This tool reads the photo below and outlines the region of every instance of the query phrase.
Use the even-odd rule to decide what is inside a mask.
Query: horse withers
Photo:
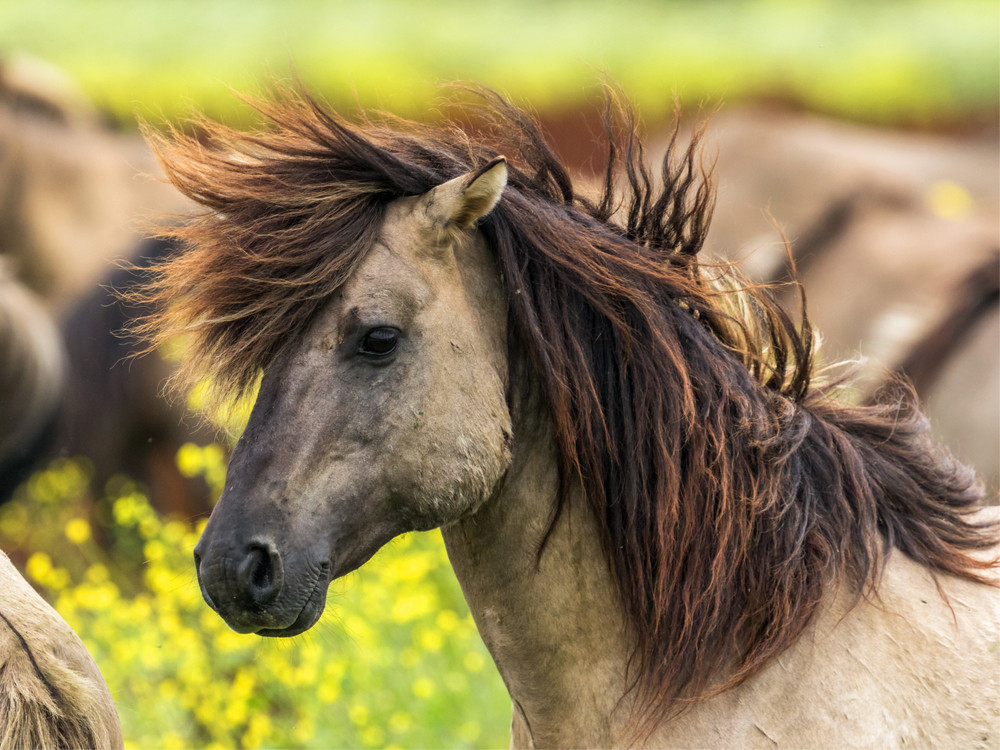
[[[179,135],[157,142],[172,181],[207,211],[179,232],[188,248],[160,269],[145,298],[156,311],[145,327],[156,341],[182,331],[193,347],[185,363],[192,376],[208,372],[222,397],[247,393],[264,373],[252,414],[231,461],[225,490],[194,553],[204,598],[236,631],[292,636],[312,627],[324,609],[328,582],[353,570],[400,532],[440,527],[475,620],[512,697],[514,746],[772,747],[994,745],[998,737],[1000,606],[996,568],[997,524],[982,514],[982,489],[972,472],[933,446],[911,390],[899,383],[867,406],[847,406],[813,373],[813,341],[807,319],[797,325],[765,290],[734,291],[698,263],[712,194],[698,177],[697,150],[667,154],[660,189],[646,170],[628,109],[623,112],[626,140],[612,151],[604,192],[595,201],[582,198],[529,117],[487,92],[493,115],[474,133],[397,121],[352,126],[310,99],[289,96],[261,106],[276,127],[246,136],[203,122],[196,140]],[[614,189],[619,167],[626,177],[624,191]]]

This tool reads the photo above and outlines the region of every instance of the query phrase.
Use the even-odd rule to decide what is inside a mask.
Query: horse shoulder
[[[875,593],[860,599],[844,591],[833,597],[797,643],[739,688],[697,704],[651,737],[651,746],[712,746],[821,748],[826,747],[921,747],[926,746],[995,747],[1000,740],[1000,589],[928,570],[895,549],[889,557]],[[1000,548],[982,554],[995,560]],[[1000,514],[1000,507],[985,511]]]
[[[22,578],[5,554],[0,552],[0,648],[0,747],[84,747],[123,747],[120,724],[108,689],[95,662],[80,639],[63,619]]]

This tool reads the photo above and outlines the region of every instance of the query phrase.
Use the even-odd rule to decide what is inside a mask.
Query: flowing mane
[[[305,95],[283,92],[272,103],[255,103],[272,124],[250,135],[198,120],[197,136],[149,134],[174,185],[207,210],[173,233],[187,248],[157,269],[142,300],[159,310],[139,327],[155,344],[180,332],[192,346],[182,376],[210,375],[221,396],[245,395],[266,368],[355,269],[376,237],[389,201],[420,193],[504,155],[509,163],[509,185],[497,207],[479,226],[493,251],[508,296],[511,413],[536,389],[547,405],[558,441],[562,492],[554,501],[554,520],[570,492],[581,486],[597,520],[605,554],[635,641],[631,672],[645,708],[675,706],[738,685],[792,644],[836,586],[849,586],[859,597],[875,586],[887,553],[894,547],[931,569],[977,580],[988,566],[970,554],[992,545],[995,529],[971,521],[983,493],[971,472],[932,444],[912,390],[901,383],[884,391],[874,405],[838,404],[833,389],[814,384],[812,335],[806,318],[796,324],[764,288],[725,293],[714,278],[721,270],[698,263],[714,195],[699,162],[698,139],[685,150],[672,141],[658,178],[648,172],[632,109],[612,94],[608,112],[609,160],[599,198],[582,198],[532,118],[489,91],[461,119],[476,127],[422,125],[393,118],[351,124]]]

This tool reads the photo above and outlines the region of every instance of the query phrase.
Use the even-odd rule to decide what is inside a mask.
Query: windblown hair
[[[144,299],[159,311],[141,326],[154,343],[181,332],[193,343],[185,372],[212,375],[222,394],[243,394],[357,266],[377,235],[387,203],[402,196],[416,195],[504,154],[510,166],[509,185],[496,209],[480,223],[508,292],[511,383],[530,381],[544,398],[557,435],[562,483],[552,523],[572,489],[581,486],[597,519],[604,549],[636,645],[630,665],[642,708],[661,712],[739,684],[796,641],[832,587],[847,584],[861,594],[875,583],[888,549],[895,547],[931,569],[978,580],[987,566],[970,554],[993,544],[996,530],[971,520],[982,493],[972,473],[933,446],[911,390],[903,384],[887,389],[873,406],[845,407],[813,382],[813,341],[807,319],[795,323],[764,288],[728,294],[710,277],[723,271],[698,261],[714,198],[699,159],[698,140],[682,151],[672,140],[658,179],[648,172],[631,107],[612,91],[606,118],[610,147],[603,188],[595,201],[581,197],[532,118],[489,91],[461,118],[475,127],[418,125],[391,117],[353,125],[304,95],[286,92],[256,105],[273,125],[249,135],[199,120],[196,136],[150,134],[169,178],[208,211],[173,232],[188,248],[157,270]],[[514,410],[526,389],[511,394]]]

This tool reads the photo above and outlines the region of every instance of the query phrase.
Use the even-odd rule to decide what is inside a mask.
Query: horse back
[[[82,642],[65,621],[22,578],[5,554],[0,552],[0,703],[0,748],[123,748],[121,728],[109,691],[97,666]]]

